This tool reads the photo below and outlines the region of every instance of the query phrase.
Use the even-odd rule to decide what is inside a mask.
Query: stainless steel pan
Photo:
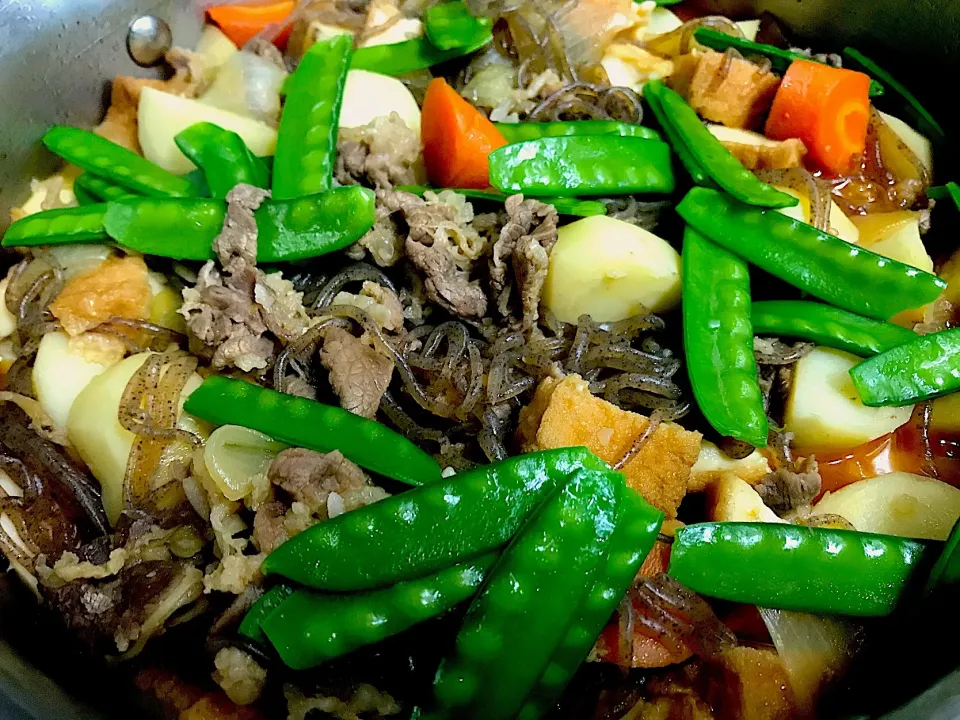
[[[44,130],[56,122],[90,127],[100,119],[110,79],[118,74],[150,74],[132,62],[127,51],[127,30],[133,19],[150,13],[169,22],[176,44],[188,46],[196,40],[200,21],[189,0],[0,0],[0,230],[4,225],[10,208],[23,201],[28,179],[52,173],[58,162],[37,143]],[[944,122],[949,136],[957,127],[950,121],[956,109],[954,69],[960,64],[960,3],[956,0],[698,0],[703,9],[730,15],[753,16],[768,9],[800,36],[825,49],[852,44],[865,51],[882,53],[887,65],[906,80]],[[117,678],[98,666],[72,671],[62,643],[30,625],[36,622],[26,598],[15,590],[14,581],[0,582],[0,718],[7,720],[98,720],[109,717],[146,717],[150,711],[134,706],[129,694],[116,688]],[[952,720],[960,717],[960,672],[944,678],[905,707],[886,716],[890,720]],[[936,631],[933,621],[917,632],[918,649]],[[939,170],[953,164],[951,158],[939,158]],[[899,662],[916,662],[907,655]]]

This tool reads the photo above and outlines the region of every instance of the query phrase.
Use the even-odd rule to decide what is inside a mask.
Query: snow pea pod
[[[863,403],[872,407],[910,405],[943,396],[960,390],[960,328],[916,336],[912,340],[866,360],[850,369],[850,375]]]
[[[74,184],[73,191],[75,197],[78,205],[82,206],[87,205],[99,204],[102,200],[91,193],[81,186]]]
[[[352,52],[353,36],[342,34],[325,41],[315,43],[307,52],[293,76],[279,126],[273,170],[272,190],[274,199],[282,200],[324,192],[332,187],[339,117]]]
[[[661,139],[656,130],[640,125],[615,121],[595,120],[581,120],[579,121],[532,122],[519,122],[515,123],[499,122],[494,124],[508,142],[513,143],[545,137],[596,135],[617,135],[627,137],[636,137],[648,139]]]
[[[758,55],[770,60],[771,67],[775,72],[783,74],[794,60],[799,60],[819,62],[816,58],[767,44],[759,43],[744,38],[731,35],[702,26],[695,31],[694,36],[697,41],[708,48],[722,52],[732,48],[747,56]],[[885,87],[875,79],[871,79],[869,97],[878,97],[885,94]]]
[[[416,485],[440,479],[440,469],[434,459],[403,436],[381,424],[336,407],[281,393],[238,380],[213,375],[208,377],[188,398],[185,408],[193,415],[218,425],[233,424],[259,431],[281,442],[322,452],[338,450],[346,457],[362,467],[405,483]]]
[[[490,184],[502,192],[531,194],[535,196],[620,195],[639,193],[670,193],[675,188],[669,146],[658,140],[607,135],[548,137],[507,145],[489,155]]]
[[[461,563],[424,577],[361,593],[320,593],[308,590],[297,590],[262,621],[263,630],[286,665],[298,670],[311,668],[365,646],[379,642],[450,610],[474,596],[497,558],[497,553],[490,553],[479,558]]]
[[[260,643],[267,643],[268,639],[262,628],[262,623],[288,598],[295,592],[295,588],[285,584],[276,585],[262,595],[246,614],[238,628],[238,633]]]
[[[911,341],[917,337],[915,333],[901,326],[860,316],[822,303],[803,301],[765,301],[753,303],[751,314],[754,333],[777,335],[812,341],[821,346],[839,349],[864,357],[874,355]]]
[[[701,186],[715,187],[715,183],[710,179],[706,172],[677,133],[669,117],[665,114],[655,87],[653,91],[648,90],[644,97],[666,136],[671,148],[694,183]]]
[[[2,247],[26,247],[59,244],[95,243],[109,241],[109,237],[104,227],[104,221],[108,205],[100,203],[44,211],[23,217],[11,224],[3,238]]]
[[[188,180],[169,172],[131,151],[90,131],[64,126],[53,126],[43,137],[44,144],[53,152],[73,164],[112,183],[148,196],[193,197],[197,195],[195,188]]]
[[[487,18],[473,17],[463,0],[456,0],[431,6],[424,13],[424,24],[426,36],[432,45],[440,50],[447,50],[487,43],[492,39],[492,21]]]
[[[492,41],[491,34],[470,44],[446,50],[441,50],[437,48],[425,38],[416,38],[398,43],[365,47],[354,52],[351,69],[360,69],[382,74],[394,76],[430,67],[472,53]]]
[[[593,645],[635,578],[640,567],[656,541],[663,519],[663,514],[646,503],[636,491],[626,486],[621,500],[616,527],[609,541],[609,551],[602,569],[579,609],[574,620],[517,717],[520,720],[537,720],[546,715],[559,699],[565,687],[587,656]]]
[[[710,241],[688,226],[684,234],[681,263],[684,347],[693,393],[704,416],[721,435],[732,437],[757,447],[766,447],[769,430],[753,349],[754,332],[750,316],[750,279],[747,263]]]
[[[136,197],[140,197],[138,194],[134,193],[123,187],[109,182],[91,173],[83,173],[74,180],[74,188],[81,188],[102,201],[106,202]]]
[[[660,81],[655,81],[647,85],[647,92],[656,96],[668,121],[672,126],[679,140],[683,142],[699,165],[718,186],[742,202],[762,207],[790,207],[798,204],[798,198],[782,192],[764,183],[742,165],[703,124],[695,112],[678,93],[667,87]]]
[[[860,616],[884,616],[893,611],[914,571],[927,554],[927,544],[902,537],[785,524],[720,522],[689,525],[676,531],[667,573],[692,590],[707,596],[766,607],[806,612]]]
[[[852,47],[846,47],[842,54],[845,61],[845,66],[858,69],[884,84],[888,90],[887,98],[891,100],[895,98],[899,100],[903,112],[914,121],[919,131],[930,139],[935,145],[940,146],[946,142],[946,135],[941,125],[906,87],[873,61]]]
[[[851,244],[802,222],[794,220],[776,212],[767,212],[742,204],[719,192],[703,188],[693,188],[677,207],[677,211],[688,224],[709,239],[762,269],[830,304],[869,317],[885,320],[904,310],[916,308],[933,301],[947,285],[936,276]]]
[[[283,201],[265,201],[255,213],[258,230],[258,262],[285,262],[320,256],[349,246],[372,227],[374,219],[374,195],[369,189],[349,185],[325,193]],[[204,261],[214,258],[213,242],[223,227],[226,207],[222,200],[209,199],[137,198],[110,203],[104,221],[108,234],[121,245],[146,254],[182,260]]]
[[[203,171],[212,196],[216,198],[223,198],[238,184],[246,184],[265,189],[269,186],[269,172],[266,166],[252,153],[238,134],[207,122],[194,124],[175,136],[174,140],[182,153]]]
[[[604,560],[614,528],[624,480],[617,472],[579,471],[545,503],[544,507],[524,526],[492,571],[485,587],[470,606],[452,654],[441,663],[434,681],[435,707],[423,716],[432,720],[480,718],[484,720],[505,720],[515,718],[569,629],[597,575],[606,569]]]
[[[927,582],[924,589],[926,594],[947,590],[956,591],[960,586],[960,519],[958,519],[951,531],[938,558],[930,572]]]
[[[543,202],[553,205],[559,214],[583,217],[606,214],[606,207],[603,203],[598,201],[580,200],[576,198],[536,198]],[[508,196],[495,191],[485,190],[450,188],[438,188],[425,185],[401,185],[395,189],[422,196],[427,191],[438,193],[446,189],[450,189],[459,194],[469,199],[491,202],[503,204]]]
[[[423,576],[496,549],[506,544],[547,494],[564,484],[571,473],[585,467],[604,471],[609,467],[584,447],[530,453],[432,482],[318,524],[289,540],[267,557],[261,569],[268,575],[279,575],[315,589],[339,591],[365,590]]]

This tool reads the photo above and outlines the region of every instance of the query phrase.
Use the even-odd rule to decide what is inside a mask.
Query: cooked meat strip
[[[782,467],[769,474],[754,487],[766,505],[781,515],[811,503],[820,492],[822,487],[822,480],[818,470],[817,462],[812,455],[794,464]]]
[[[330,381],[345,410],[371,419],[375,418],[382,397],[389,385],[394,371],[393,361],[347,331],[338,327],[331,327],[324,331],[324,340],[320,355],[321,363],[329,372]]]

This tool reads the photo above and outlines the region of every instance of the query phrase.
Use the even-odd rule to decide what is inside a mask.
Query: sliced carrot
[[[258,5],[224,5],[212,7],[207,12],[209,19],[217,25],[240,48],[270,24],[281,23],[288,18],[293,11],[295,4],[294,0],[282,0]],[[285,47],[291,31],[291,27],[286,27],[273,41],[281,49]]]
[[[441,78],[435,78],[428,86],[422,108],[421,135],[428,178],[433,184],[444,187],[483,189],[489,187],[488,156],[491,152],[507,144],[505,138],[483,114],[471,105]]]
[[[851,170],[854,160],[864,152],[870,111],[869,94],[870,78],[863,73],[836,68],[811,61],[795,60],[789,67],[775,96],[765,130],[767,137],[777,140],[800,138],[809,150],[809,158],[821,169],[836,176]]]

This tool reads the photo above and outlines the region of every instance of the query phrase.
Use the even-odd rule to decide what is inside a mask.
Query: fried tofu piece
[[[697,460],[692,468],[688,488],[688,492],[701,492],[731,473],[751,485],[756,484],[772,471],[767,459],[760,451],[755,451],[744,458],[735,460],[728,457],[712,442],[703,440]]]
[[[714,716],[709,706],[698,698],[690,694],[682,694],[674,696],[656,698],[652,700],[641,699],[623,718],[623,720],[714,720]]]
[[[541,383],[531,404],[521,411],[518,436],[525,451],[578,446],[585,446],[611,465],[616,463],[627,453],[649,424],[648,418],[622,409],[591,394],[587,383],[576,374],[561,379],[547,378]],[[634,458],[622,470],[630,486],[642,494],[646,500],[672,518],[686,492],[691,469],[700,453],[701,434],[688,431],[673,423],[664,423],[657,428]]]
[[[50,311],[60,322],[66,332],[74,337],[114,317],[145,320],[149,318],[151,294],[147,268],[141,257],[131,257],[111,258],[92,269],[76,276],[69,281],[50,305]]]
[[[675,59],[675,70],[669,79],[670,83],[703,118],[731,127],[751,129],[756,126],[760,118],[768,111],[780,82],[778,77],[745,59],[730,56],[710,50],[687,53]]]
[[[800,139],[772,140],[756,132],[715,124],[707,126],[715,137],[749,170],[766,169],[786,169],[802,167],[804,157],[808,153],[805,144]]]
[[[756,648],[745,646],[739,646],[722,652],[710,669],[710,682],[707,689],[707,700],[714,710],[718,720],[790,720],[798,714],[786,671],[776,651],[772,648]]]

